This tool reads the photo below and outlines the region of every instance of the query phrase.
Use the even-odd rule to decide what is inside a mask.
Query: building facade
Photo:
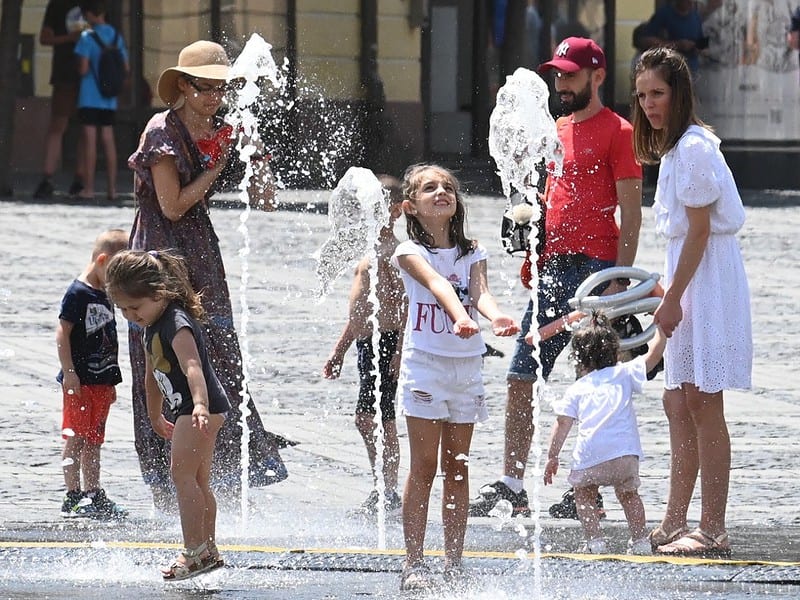
[[[624,115],[630,110],[634,28],[649,18],[662,1],[615,0],[237,0],[109,0],[109,21],[121,29],[131,50],[132,74],[129,86],[121,98],[117,130],[121,157],[134,149],[141,128],[152,113],[163,108],[153,94],[160,71],[175,64],[180,48],[197,39],[219,40],[235,58],[254,32],[269,42],[282,76],[279,90],[265,84],[261,114],[265,136],[287,186],[331,186],[350,164],[398,174],[406,164],[425,159],[492,169],[486,141],[493,96],[507,74],[520,66],[532,68],[550,57],[554,44],[567,35],[589,35],[605,48],[610,72],[603,90],[605,103]],[[771,160],[792,160],[800,134],[796,108],[800,89],[797,54],[781,46],[788,22],[789,0],[708,0],[702,4],[711,43],[697,82],[702,114],[722,136],[739,182],[749,187],[750,173],[765,155]],[[47,0],[25,0],[20,49],[22,84],[15,124],[15,169],[38,171],[41,151],[31,139],[43,139],[49,100],[50,50],[37,42]],[[760,42],[761,54],[745,61],[737,45],[739,38]],[[786,169],[786,177],[776,177],[772,187],[796,187],[797,169]],[[75,159],[66,141],[65,161]]]

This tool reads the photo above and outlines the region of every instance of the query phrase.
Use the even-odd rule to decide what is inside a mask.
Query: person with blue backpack
[[[106,22],[106,0],[82,0],[81,8],[90,28],[83,32],[75,47],[81,79],[78,101],[78,117],[81,124],[85,148],[85,176],[84,189],[77,197],[94,200],[94,185],[97,156],[97,135],[99,130],[105,154],[107,173],[107,199],[114,200],[116,193],[117,156],[113,128],[117,106],[117,100],[129,71],[128,53],[122,36],[115,28]]]

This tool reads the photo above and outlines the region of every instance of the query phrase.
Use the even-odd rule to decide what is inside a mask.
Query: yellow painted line
[[[579,561],[622,561],[638,563],[662,563],[691,566],[706,565],[722,565],[737,566],[758,565],[782,567],[800,567],[800,562],[751,560],[715,559],[708,559],[689,557],[669,557],[661,555],[645,556],[636,556],[612,554],[597,555],[570,553],[544,553],[540,555],[542,559],[562,558]],[[344,548],[296,548],[241,544],[222,544],[218,546],[222,551],[273,554],[295,554],[326,555],[331,554],[361,556],[404,556],[405,549]],[[21,549],[25,548],[40,549],[54,548],[75,549],[87,548],[100,549],[106,548],[117,549],[181,549],[183,544],[162,542],[106,541],[83,542],[69,541],[0,541],[0,549]],[[464,557],[515,560],[531,560],[535,557],[532,552],[525,554],[513,552],[485,551],[464,551]],[[430,556],[443,556],[443,551],[434,550],[424,552]]]

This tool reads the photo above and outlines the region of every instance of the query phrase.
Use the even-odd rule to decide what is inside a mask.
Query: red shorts
[[[71,430],[76,435],[95,445],[100,445],[104,442],[105,428],[111,404],[116,400],[116,388],[112,385],[81,385],[81,396],[63,391],[62,436],[65,440],[72,436],[67,434],[65,430]]]

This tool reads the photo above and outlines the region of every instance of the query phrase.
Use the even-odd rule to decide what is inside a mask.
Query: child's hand
[[[322,371],[322,375],[327,379],[334,379],[338,378],[341,372],[341,368],[343,362],[341,357],[333,356],[328,359],[323,367]]]
[[[501,315],[494,318],[491,323],[493,332],[496,336],[510,336],[519,332],[520,328],[518,324],[512,318],[505,315]]]
[[[389,367],[389,374],[394,380],[398,379],[400,371],[401,359],[402,355],[400,350],[397,350],[392,356],[390,360]]]
[[[152,426],[157,435],[165,439],[170,440],[171,441],[174,429],[174,424],[166,420],[166,418],[160,413],[155,420],[151,419]]]
[[[193,411],[191,416],[192,420],[192,427],[198,429],[207,433],[208,431],[209,418],[210,414],[206,405],[202,403],[194,405]]]
[[[480,329],[477,323],[469,317],[460,319],[454,323],[453,333],[460,338],[466,339],[480,332]]]
[[[557,457],[553,458],[548,458],[544,471],[544,481],[545,485],[552,484],[553,480],[553,476],[557,474],[559,465],[559,462]]]
[[[63,378],[62,387],[65,393],[77,397],[81,397],[81,384],[79,378],[75,372],[63,372]]]

